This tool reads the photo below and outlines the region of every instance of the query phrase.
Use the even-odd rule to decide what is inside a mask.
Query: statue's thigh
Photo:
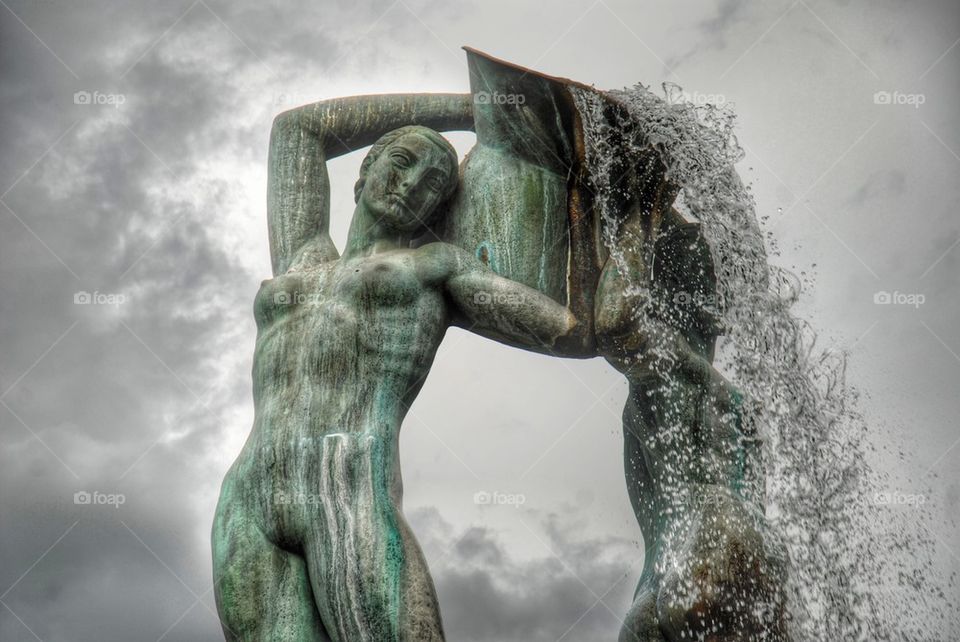
[[[315,527],[305,542],[305,554],[318,610],[332,637],[345,642],[396,642],[402,640],[421,642],[443,642],[444,636],[437,598],[425,559],[399,510],[386,497],[370,500],[371,511],[351,514],[348,520],[331,525],[322,533]],[[339,515],[349,515],[344,509]]]
[[[268,540],[256,525],[241,513],[218,510],[214,526],[214,583],[217,606],[227,640],[241,642],[291,640],[317,642],[329,640],[315,605],[308,577],[305,560],[300,556],[281,549]]]
[[[645,583],[642,579],[631,607],[623,621],[618,640],[622,642],[665,642],[666,638],[662,634],[657,621],[656,602],[656,587],[651,583]]]

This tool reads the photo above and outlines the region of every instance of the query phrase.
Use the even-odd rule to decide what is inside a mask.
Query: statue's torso
[[[253,374],[257,424],[270,431],[263,421],[298,424],[297,429],[314,435],[332,432],[374,432],[387,438],[403,416],[401,401],[412,402],[411,389],[425,377],[446,328],[446,307],[441,293],[434,287],[424,285],[418,275],[415,250],[400,250],[352,260],[337,260],[265,281],[255,299],[255,315],[258,327]]]
[[[251,493],[250,498],[269,512],[290,508],[276,505],[278,499],[318,494],[330,467],[381,468],[391,492],[399,493],[399,464],[396,452],[398,432],[406,410],[421,387],[449,322],[443,296],[437,287],[425,285],[418,275],[416,250],[398,250],[361,258],[323,263],[264,281],[255,299],[254,309],[258,330],[253,369],[255,417],[252,433],[231,474]]]

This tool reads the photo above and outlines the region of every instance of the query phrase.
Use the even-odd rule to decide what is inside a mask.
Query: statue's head
[[[456,152],[450,143],[436,131],[422,126],[406,126],[387,133],[375,142],[362,162],[359,178],[355,186],[355,202],[362,202],[374,217],[400,231],[413,232],[430,224],[454,192],[458,182],[458,165]]]

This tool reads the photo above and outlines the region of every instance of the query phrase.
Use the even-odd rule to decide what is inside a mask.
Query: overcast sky
[[[960,378],[960,8],[954,0],[587,2],[332,2],[0,0],[0,403],[0,638],[6,640],[221,640],[211,588],[209,531],[220,483],[251,427],[252,296],[270,271],[265,220],[266,153],[271,118],[285,108],[325,98],[362,93],[469,90],[463,44],[538,70],[609,88],[675,81],[694,99],[734,103],[747,156],[739,166],[777,251],[770,261],[805,275],[805,290],[794,311],[815,326],[826,345],[850,351],[849,380],[859,388],[879,466],[890,475],[893,492],[926,494],[922,527],[933,533],[943,569],[960,571],[958,530]],[[642,542],[622,481],[620,415],[627,385],[602,360],[564,361],[512,350],[453,328],[402,431],[405,510],[428,556],[450,640],[612,640],[628,607],[642,562]],[[333,238],[342,247],[352,209],[352,190],[361,158],[360,152],[331,162]],[[476,505],[474,495],[485,490],[523,495],[521,507]],[[75,492],[123,498],[120,506],[74,504]],[[462,154],[473,144],[473,134],[450,135]],[[90,305],[74,303],[81,292],[97,293]],[[892,305],[874,303],[881,292],[891,292]]]

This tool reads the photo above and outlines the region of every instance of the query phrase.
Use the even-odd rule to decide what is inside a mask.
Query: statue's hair
[[[380,137],[372,146],[362,162],[359,173],[359,177],[354,187],[355,197],[355,202],[359,202],[360,195],[364,186],[369,168],[377,159],[386,150],[402,136],[415,133],[424,136],[443,150],[447,154],[451,164],[452,177],[456,177],[458,169],[458,159],[456,151],[447,139],[431,128],[418,125],[411,125],[398,128],[388,132]],[[441,203],[451,197],[457,186],[457,180],[449,180],[447,187],[447,191],[443,196]]]

